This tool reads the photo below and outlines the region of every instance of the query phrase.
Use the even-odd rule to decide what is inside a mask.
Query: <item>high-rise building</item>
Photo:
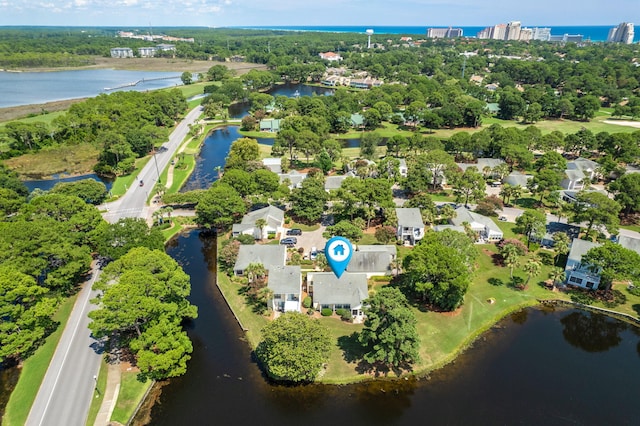
[[[532,39],[533,37],[533,29],[524,27],[526,28],[521,28],[519,40],[524,41],[528,41]]]
[[[463,36],[463,30],[460,28],[455,28],[450,27],[446,28],[427,28],[427,37],[432,38],[454,38]]]
[[[521,26],[521,22],[519,21],[511,21],[513,22],[509,22],[506,26],[506,30],[505,35],[502,39],[507,40],[519,40],[520,38]]]
[[[634,23],[629,23],[624,22],[615,27],[611,28],[608,35],[607,41],[610,42],[629,44],[633,43],[634,37]]]
[[[534,40],[545,41],[549,41],[551,36],[551,29],[549,28],[539,28],[537,27],[533,29],[532,39]]]
[[[496,40],[506,40],[507,29],[507,25],[505,24],[496,24],[492,29],[490,38]]]

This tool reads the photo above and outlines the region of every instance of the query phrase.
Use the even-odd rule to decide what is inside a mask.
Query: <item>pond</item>
[[[273,96],[281,96],[292,97],[317,95],[324,96],[330,96],[334,94],[334,89],[307,85],[299,83],[283,83],[275,86],[267,92]],[[239,119],[242,118],[248,114],[250,107],[249,103],[238,103],[230,106],[229,109],[229,118]]]
[[[30,192],[36,189],[40,189],[44,191],[51,190],[58,182],[73,182],[86,179],[92,179],[104,183],[108,191],[110,191],[113,185],[113,180],[101,177],[95,174],[88,174],[84,175],[78,175],[65,177],[65,175],[60,175],[56,176],[51,179],[33,180],[23,181],[23,182]]]
[[[192,232],[174,239],[167,248],[168,253],[179,261],[191,278],[192,286],[191,302],[198,306],[200,316],[188,324],[187,330],[194,344],[194,353],[185,376],[170,381],[162,390],[150,412],[150,423],[156,425],[195,424],[230,424],[325,425],[339,420],[340,424],[398,425],[441,424],[635,424],[640,415],[637,389],[640,382],[640,332],[637,328],[605,316],[578,310],[527,309],[507,317],[483,336],[453,363],[421,380],[377,381],[347,386],[314,385],[295,387],[271,385],[262,376],[244,339],[243,334],[215,285],[215,237],[206,233]]]

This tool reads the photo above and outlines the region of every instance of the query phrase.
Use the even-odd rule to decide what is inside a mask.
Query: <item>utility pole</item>
[[[466,66],[467,55],[465,53],[464,55],[462,71],[462,79],[464,79],[465,72]]]
[[[157,173],[157,182],[160,183],[161,183],[160,175],[159,174],[159,170],[156,157],[156,152],[154,149],[154,153],[153,156]]]

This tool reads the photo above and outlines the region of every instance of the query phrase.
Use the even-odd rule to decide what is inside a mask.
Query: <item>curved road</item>
[[[92,290],[92,286],[100,274],[100,270],[94,262],[90,279],[83,285],[45,376],[30,411],[26,424],[30,426],[53,425],[81,426],[85,424],[102,356],[102,344],[92,337],[88,327],[89,320],[87,313],[96,308],[89,301],[97,296],[97,292]],[[129,189],[119,200],[104,206],[108,209],[103,215],[106,220],[113,223],[124,217],[140,217],[146,219],[148,209],[146,202],[158,179],[159,173],[166,167],[189,130],[189,126],[201,115],[202,107],[196,107],[186,115],[171,134],[168,142],[163,145],[167,149],[159,153],[144,167],[138,177],[146,183],[142,187],[137,184]]]

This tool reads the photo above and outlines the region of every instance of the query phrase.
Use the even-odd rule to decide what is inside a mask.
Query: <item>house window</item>
[[[281,299],[281,294],[274,294],[274,299]]]
[[[583,280],[580,278],[576,278],[578,277],[571,276],[569,280],[571,282],[578,284],[582,284]]]
[[[594,287],[595,283],[591,282],[587,282],[586,287],[590,289],[592,289]]]

